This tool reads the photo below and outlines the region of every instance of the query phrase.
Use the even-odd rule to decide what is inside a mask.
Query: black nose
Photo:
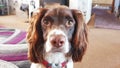
[[[54,35],[50,37],[50,41],[52,45],[58,48],[61,47],[65,44],[65,36],[61,35]]]

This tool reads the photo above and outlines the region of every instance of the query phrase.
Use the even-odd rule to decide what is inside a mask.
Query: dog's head
[[[41,8],[38,13],[36,13],[31,20],[31,25],[30,25],[27,37],[27,39],[30,45],[29,46],[28,56],[31,61],[36,63],[41,62],[42,62],[44,58],[46,53],[52,53],[59,52],[65,54],[67,56],[71,56],[74,62],[81,61],[82,57],[83,56],[86,49],[88,43],[87,32],[86,24],[84,22],[83,16],[81,12],[77,10],[74,10],[62,7],[58,7],[60,8],[49,9]]]

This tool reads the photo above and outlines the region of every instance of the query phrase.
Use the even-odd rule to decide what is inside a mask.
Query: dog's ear
[[[75,28],[72,40],[72,58],[74,62],[81,61],[82,58],[86,50],[88,43],[88,31],[87,33],[88,30],[84,20],[83,15],[80,11],[76,10],[72,10],[72,13],[76,23],[75,24]]]
[[[43,34],[41,26],[41,20],[44,15],[47,11],[48,10],[44,8],[40,8],[42,9],[36,10],[38,11],[34,13],[30,21],[30,26],[28,30],[27,36],[27,40],[29,44],[28,55],[28,59],[29,59],[33,62],[35,63],[42,62],[43,58],[44,54],[43,56],[44,50],[43,42],[44,44]]]

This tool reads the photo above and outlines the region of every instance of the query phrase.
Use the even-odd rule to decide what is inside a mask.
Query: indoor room
[[[64,48],[69,51],[65,56],[71,57],[73,64],[72,64],[74,68],[120,68],[120,0],[68,0],[0,0],[0,68],[34,68],[30,65],[38,61],[36,58],[40,57],[41,56],[36,53],[33,55],[38,55],[34,58],[29,60],[31,48],[30,47],[38,46],[39,45],[42,38],[45,39],[42,43],[42,44],[46,44],[46,46],[37,47],[41,50],[35,49],[34,48],[33,52],[37,51],[41,51],[42,49],[46,49],[42,51],[43,54],[46,51],[49,51],[51,47],[54,49],[54,46],[58,48],[58,52],[63,52],[61,48]],[[57,24],[54,25],[57,30],[58,27],[58,34],[60,33],[64,35],[65,33],[65,39],[63,35],[61,38],[61,36],[51,40],[51,39],[47,41],[46,38],[50,37],[48,36],[52,36],[52,30],[50,34],[49,31],[53,29],[53,27],[48,27],[52,29],[47,30],[47,27],[51,25],[51,21],[53,22],[54,18],[57,23]],[[57,13],[62,13],[59,18],[58,15],[54,15],[55,13],[53,13],[52,14],[52,9],[57,8],[60,6],[64,6],[63,8],[58,11],[56,9],[56,14]],[[65,21],[62,20],[70,19],[68,17],[70,13],[72,17],[69,21],[66,22],[64,27],[59,25],[61,24]],[[75,41],[80,43],[80,45],[78,46],[74,44]],[[75,55],[74,51],[78,51],[77,50],[79,51],[79,55]],[[63,19],[62,15],[68,15],[65,19]],[[74,37],[77,37],[80,36],[81,39],[75,39],[74,41]],[[65,45],[69,45],[67,46],[62,46],[65,42],[69,42]],[[55,68],[62,68],[64,67],[56,67],[60,64],[55,64],[56,66]],[[48,13],[48,18],[42,17],[39,15],[47,16]],[[63,62],[65,66],[66,66],[69,61],[67,59],[67,63]],[[48,21],[53,16],[55,16],[52,20]],[[75,36],[74,32],[81,35],[79,35]],[[76,23],[79,21],[83,21],[81,25],[81,23]],[[58,44],[56,43],[60,43],[60,45],[52,45],[53,44]],[[76,15],[81,18],[76,19]],[[47,46],[49,43],[50,40],[50,45],[52,46]],[[78,61],[76,60],[80,60],[79,62],[75,62],[73,61]],[[70,68],[70,64],[69,66],[64,68],[68,68]],[[44,54],[42,55],[45,55],[49,53],[49,52]],[[58,57],[56,57],[52,59],[56,59]],[[42,35],[39,33],[43,32]],[[42,13],[42,10],[46,10],[44,11]],[[38,24],[42,22],[44,23],[40,24]],[[80,59],[75,59],[77,57]],[[81,32],[82,33],[77,33],[77,32]],[[64,10],[64,8],[66,9],[68,10]],[[53,10],[53,12],[55,12],[55,10]],[[74,13],[78,13],[78,14],[74,14]],[[32,42],[36,42],[35,44]],[[81,49],[80,51],[77,49]],[[79,56],[81,53],[81,57]],[[33,61],[35,60],[35,58],[37,61]],[[44,67],[44,63],[40,63],[43,64]],[[54,68],[52,65],[52,67],[50,68]],[[46,11],[51,10],[48,12]],[[74,18],[74,20],[71,19]],[[80,16],[78,15],[81,14]],[[38,16],[39,18],[36,17]],[[78,30],[76,29],[79,28]],[[43,34],[46,33],[45,35]],[[86,47],[81,47],[84,46]],[[73,57],[76,56],[75,58]],[[38,67],[33,67],[36,68]]]

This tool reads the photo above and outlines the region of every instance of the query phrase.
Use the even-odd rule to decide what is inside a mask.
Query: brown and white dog
[[[81,12],[77,10],[67,8],[63,7],[57,7],[59,8],[55,8],[49,9],[43,8],[39,9],[39,11],[36,15],[35,14],[31,20],[31,24],[28,31],[27,39],[29,43],[28,57],[29,59],[32,63],[31,68],[73,68],[73,62],[76,62],[81,61],[82,58],[86,50],[88,43],[88,41],[87,34],[88,36],[86,24],[84,22],[83,16]]]

